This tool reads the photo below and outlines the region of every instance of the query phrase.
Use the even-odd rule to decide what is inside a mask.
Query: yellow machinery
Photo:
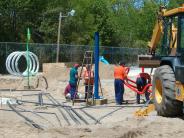
[[[152,103],[151,103],[153,99],[152,93],[150,96],[150,100],[144,104],[141,108],[137,110],[134,114],[136,117],[142,117],[150,115],[148,114],[155,110],[155,105]]]
[[[154,106],[151,105],[144,109],[136,112],[136,115],[140,116],[147,115],[151,110],[156,109],[158,115],[163,116],[169,117],[176,116],[183,114],[182,107],[183,109],[184,93],[184,4],[183,6],[170,10],[166,10],[163,6],[158,13],[158,19],[154,28],[152,38],[149,44],[149,55],[144,56],[139,56],[139,67],[149,67],[153,68],[156,67],[153,77],[152,84],[152,93]],[[157,45],[161,45],[159,50],[157,52]]]
[[[138,117],[148,116],[149,113],[155,110],[155,108],[154,104],[149,104],[148,106],[144,107],[143,107],[135,112],[134,115]]]

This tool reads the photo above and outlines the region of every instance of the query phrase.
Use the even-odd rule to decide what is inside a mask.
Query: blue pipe
[[[100,98],[99,95],[99,33],[97,32],[95,32],[95,50],[94,54],[95,58],[95,88],[94,86],[95,90],[94,93],[94,97],[95,99],[99,99]]]

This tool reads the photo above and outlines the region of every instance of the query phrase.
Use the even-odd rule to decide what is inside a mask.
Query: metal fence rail
[[[113,64],[118,63],[121,59],[125,60],[128,64],[132,65],[136,65],[137,63],[137,55],[141,54],[145,54],[147,51],[147,49],[140,48],[136,48],[116,47],[104,46],[100,46],[100,56],[104,56],[104,57],[109,63]],[[59,58],[59,62],[81,62],[83,58],[83,54],[88,50],[93,50],[95,46],[83,45],[75,45],[61,44],[60,47]],[[57,45],[55,44],[46,44],[32,43],[28,46],[30,46],[30,51],[34,53],[38,56],[40,64],[40,72],[42,69],[42,63],[52,63],[56,62],[56,49]],[[15,51],[25,51],[26,49],[26,45],[25,43],[5,42],[0,42],[0,65],[1,63],[0,69],[0,73],[7,73],[5,65],[6,58],[7,58],[9,54]],[[26,60],[22,59],[20,67],[23,71],[26,67]]]

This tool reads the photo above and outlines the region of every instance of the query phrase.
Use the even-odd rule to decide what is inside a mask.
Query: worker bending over
[[[114,69],[114,76],[115,80],[114,80],[115,96],[116,104],[119,105],[121,105],[124,99],[123,100],[124,88],[124,81],[127,77],[126,69],[125,64],[125,62],[121,61],[123,62],[120,62],[119,66],[115,66]]]
[[[71,87],[69,83],[65,88],[64,93],[65,98],[67,99],[71,99],[71,97],[70,93]]]
[[[69,83],[65,88],[64,93],[64,95],[66,99],[71,100],[71,93],[70,95],[71,87]],[[83,97],[84,96],[80,93],[76,91],[75,92],[75,99],[82,99]]]
[[[147,84],[150,83],[151,83],[151,78],[149,74],[147,73],[140,73],[137,77],[136,81],[137,89],[140,91],[142,91]],[[146,102],[150,100],[149,99],[150,94],[146,89],[145,94]],[[140,104],[140,94],[137,93],[136,99],[136,103],[139,104]]]

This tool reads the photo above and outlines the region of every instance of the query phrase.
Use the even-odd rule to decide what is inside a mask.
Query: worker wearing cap
[[[115,66],[114,69],[114,76],[115,82],[114,80],[115,95],[116,104],[119,105],[121,105],[123,101],[124,87],[124,81],[127,77],[126,69],[125,64],[125,62],[121,61],[123,62],[120,62],[119,66]]]
[[[86,65],[86,68],[83,73],[84,82],[85,88],[85,99],[87,99],[87,97],[91,97],[92,95],[93,90],[94,78],[94,71],[92,69],[91,65]]]
[[[79,64],[75,64],[73,68],[71,68],[70,73],[70,78],[69,83],[71,87],[70,93],[71,97],[72,100],[74,98],[76,94],[76,90],[78,78],[78,69],[80,65]]]
[[[142,91],[147,84],[150,83],[151,83],[151,78],[149,74],[147,73],[141,73],[137,76],[136,81],[137,89],[140,91]],[[140,104],[140,94],[137,93],[136,99],[136,103],[139,104]],[[149,97],[150,93],[146,91],[145,90],[145,95],[146,101],[149,101]]]

